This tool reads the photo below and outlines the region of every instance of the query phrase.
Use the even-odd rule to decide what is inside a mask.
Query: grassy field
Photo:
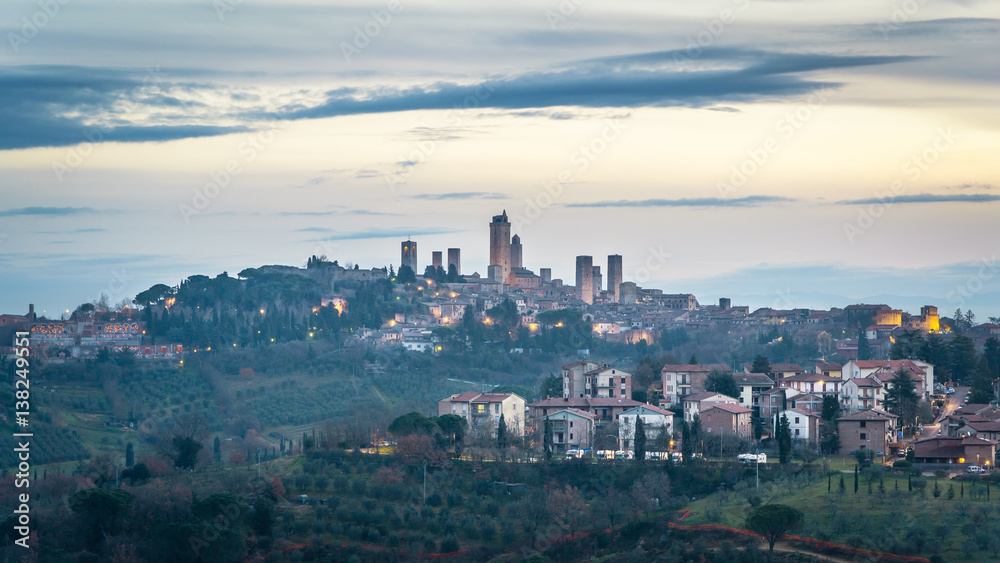
[[[995,523],[1000,514],[1000,488],[990,487],[988,501],[986,482],[975,483],[935,477],[913,478],[917,486],[910,492],[907,474],[884,472],[862,472],[859,476],[857,494],[854,490],[854,474],[839,472],[834,468],[829,477],[812,478],[790,477],[761,485],[759,492],[752,486],[739,485],[735,491],[722,491],[692,502],[688,507],[693,513],[686,523],[696,524],[715,523],[742,528],[747,514],[752,508],[749,500],[758,493],[761,502],[787,504],[805,512],[806,526],[801,535],[877,551],[928,557],[938,554],[946,561],[996,561],[1000,551],[1000,527]],[[831,468],[847,464],[847,460],[830,464]],[[845,488],[840,488],[841,478]]]

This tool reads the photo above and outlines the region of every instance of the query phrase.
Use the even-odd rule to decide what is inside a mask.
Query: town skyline
[[[623,255],[626,275],[653,255],[671,255],[644,283],[654,287],[765,307],[794,295],[794,306],[817,307],[876,299],[912,309],[927,301],[992,317],[1000,313],[997,254],[1000,171],[994,161],[999,131],[995,47],[1000,7],[985,1],[876,5],[822,0],[801,5],[727,0],[680,6],[518,2],[460,10],[442,1],[415,7],[393,1],[329,5],[311,1],[277,4],[224,1],[213,3],[67,4],[48,15],[34,2],[8,2],[0,10],[9,32],[0,56],[4,128],[0,135],[0,309],[17,310],[34,301],[42,311],[64,310],[107,291],[116,301],[156,283],[274,263],[300,265],[313,253],[374,267],[396,263],[395,241],[410,235],[430,249],[479,239],[481,220],[506,207],[514,230],[525,239],[525,262],[549,264],[555,277],[570,278],[575,255]],[[484,275],[489,255],[477,241],[464,260]],[[263,37],[282,37],[282,49],[265,46]]]

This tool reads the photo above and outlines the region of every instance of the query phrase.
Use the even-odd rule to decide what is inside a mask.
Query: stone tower
[[[511,243],[510,254],[511,268],[514,269],[523,267],[522,256],[522,247],[519,235],[514,234],[512,238]]]
[[[435,269],[439,268],[443,268],[442,258],[443,254],[442,251],[432,251],[432,265]]]
[[[460,248],[449,248],[447,251],[448,266],[454,265],[457,273],[461,276],[461,267]]]
[[[602,290],[603,282],[603,278],[600,266],[593,266],[593,276],[592,280],[593,286],[593,293],[594,297],[598,297]]]
[[[618,302],[620,293],[620,285],[623,281],[622,276],[622,255],[608,255],[607,280],[607,290],[613,302]]]
[[[588,304],[593,304],[593,271],[592,256],[577,256],[576,261],[576,298]]]
[[[511,271],[511,243],[510,236],[511,225],[504,209],[502,215],[493,216],[490,226],[490,265],[500,266],[501,282],[506,283]]]
[[[401,242],[401,266],[409,266],[413,271],[415,275],[420,275],[417,269],[417,242],[409,240]]]

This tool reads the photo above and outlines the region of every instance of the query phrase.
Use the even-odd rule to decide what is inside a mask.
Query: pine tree
[[[871,350],[870,345],[863,327],[859,331],[857,352],[858,360],[871,360]]]
[[[634,459],[641,461],[645,460],[646,446],[646,435],[643,420],[641,416],[637,415],[636,417],[634,443]]]
[[[128,442],[126,447],[125,456],[125,466],[131,468],[134,464],[134,450],[132,442]]]
[[[686,421],[682,421],[682,441],[681,445],[682,457],[683,464],[689,464],[692,458],[693,452],[692,438],[689,425]]]
[[[497,429],[497,444],[500,450],[504,450],[508,447],[509,443],[508,429],[505,420],[504,414],[501,413]]]
[[[546,461],[551,460],[553,447],[553,427],[550,419],[546,417],[543,432],[544,433],[543,440],[543,446]]]
[[[780,419],[778,431],[779,460],[782,465],[788,464],[791,460],[791,452],[792,446],[790,429],[788,420],[786,415],[783,414]]]
[[[213,452],[217,462],[221,462],[221,444],[220,437],[216,436],[213,443]]]
[[[854,474],[854,490],[855,494],[857,494],[859,490],[859,467],[856,463],[856,466]]]
[[[919,399],[913,380],[907,370],[901,368],[894,375],[885,394],[885,401],[888,412],[898,416],[902,425],[912,425],[914,420]]]

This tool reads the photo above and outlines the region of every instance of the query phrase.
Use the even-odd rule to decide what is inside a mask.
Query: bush
[[[459,551],[459,545],[456,538],[453,536],[448,536],[441,541],[440,550],[441,553],[451,553]]]
[[[893,463],[893,467],[896,468],[910,468],[913,464],[909,462],[904,460],[898,460]]]

